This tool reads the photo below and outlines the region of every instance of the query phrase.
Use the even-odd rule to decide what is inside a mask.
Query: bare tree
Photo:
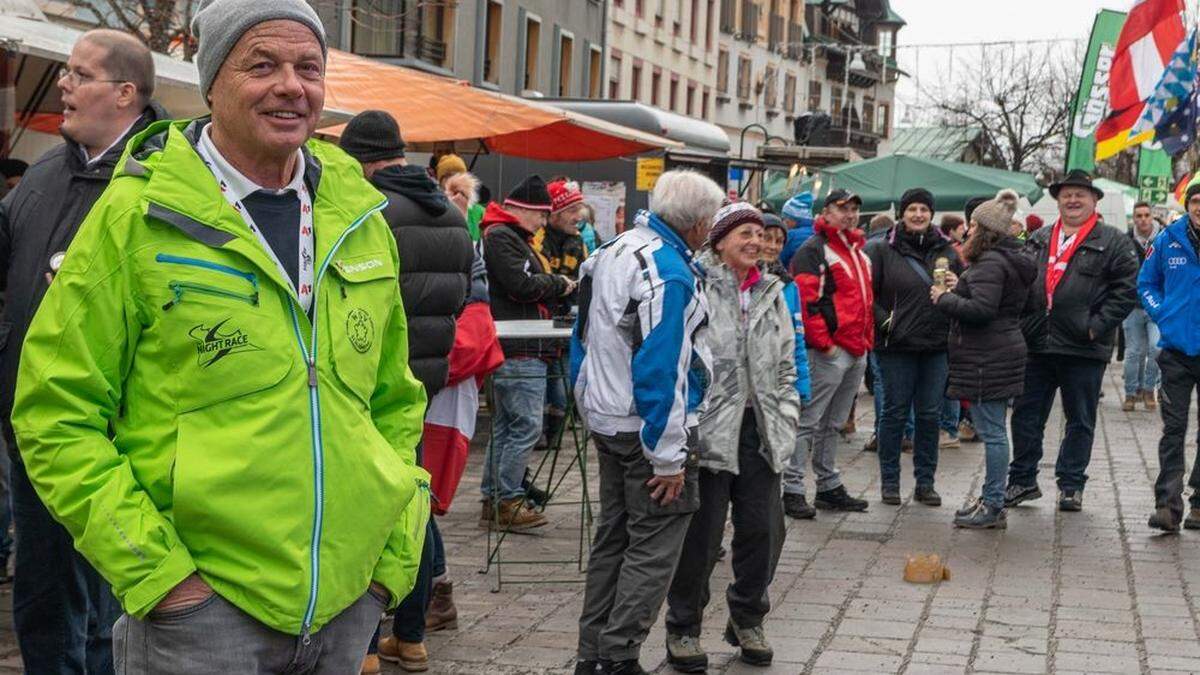
[[[966,64],[966,74],[961,70],[964,64],[956,64],[959,77],[931,88],[922,88],[922,95],[931,105],[933,114],[939,124],[955,128],[974,127],[982,129],[995,145],[1000,161],[1010,170],[1028,172],[1053,171],[1060,167],[1065,152],[1070,112],[1069,105],[1079,79],[1080,66],[1078,58],[1072,58],[1060,48],[1046,47],[1029,48],[1013,45],[983,50],[978,60]]]

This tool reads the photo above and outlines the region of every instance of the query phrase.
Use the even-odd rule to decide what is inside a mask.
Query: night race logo
[[[199,365],[203,368],[207,368],[231,354],[250,351],[257,351],[262,349],[251,342],[249,337],[241,329],[221,330],[230,319],[227,318],[209,328],[203,324],[198,324],[189,331],[189,336],[196,344]]]

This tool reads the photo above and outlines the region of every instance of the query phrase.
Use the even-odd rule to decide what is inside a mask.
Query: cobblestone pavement
[[[852,672],[943,673],[1200,672],[1200,532],[1157,536],[1145,526],[1152,504],[1160,422],[1156,412],[1121,413],[1119,367],[1111,367],[1107,376],[1083,513],[1059,514],[1053,498],[1053,442],[1042,466],[1043,499],[1011,510],[1006,532],[970,532],[951,528],[952,511],[981,485],[983,447],[977,443],[941,452],[937,486],[946,504],[936,509],[907,501],[899,508],[880,504],[876,455],[860,452],[871,425],[871,398],[863,394],[858,405],[858,433],[842,446],[839,460],[848,489],[871,501],[867,513],[843,515],[821,512],[815,521],[790,521],[787,543],[771,593],[773,608],[765,626],[777,654],[772,669],[742,665],[720,636],[727,616],[721,591],[731,578],[727,563],[720,564],[711,581],[714,592],[702,637],[715,673],[819,673]],[[487,534],[476,526],[481,453],[477,447],[451,512],[441,520],[460,618],[458,629],[429,635],[431,673],[543,674],[571,672],[583,580],[574,563],[532,567],[518,564],[504,566],[504,585],[496,593],[497,571],[481,574],[487,548]],[[502,548],[502,559],[570,560],[579,552],[579,505],[553,505],[546,510],[552,524],[531,535],[511,535]],[[900,580],[907,553],[935,552],[947,559],[953,578],[938,585],[910,585]],[[12,635],[9,587],[0,587],[0,673],[20,671]],[[641,660],[648,669],[672,673],[665,663],[661,619],[651,632]],[[559,500],[579,499],[580,475],[573,470],[563,483]],[[1046,437],[1057,440],[1063,422],[1056,410]],[[905,491],[911,491],[911,464],[905,455]],[[551,583],[511,583],[518,577]]]

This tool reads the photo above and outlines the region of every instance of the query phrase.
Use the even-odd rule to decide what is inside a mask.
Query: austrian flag
[[[1131,133],[1142,114],[1148,100],[1154,94],[1175,51],[1186,38],[1182,15],[1184,8],[1184,0],[1137,0],[1128,15],[1118,40],[1109,79],[1109,103],[1111,112],[1096,131],[1096,155],[1098,160],[1113,156],[1125,148],[1153,138],[1153,132]]]

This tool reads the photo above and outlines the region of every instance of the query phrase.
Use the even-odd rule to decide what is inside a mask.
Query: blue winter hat
[[[811,193],[807,192],[802,192],[789,199],[783,206],[781,212],[782,216],[790,219],[798,223],[806,223],[812,221],[813,217],[813,197]]]

